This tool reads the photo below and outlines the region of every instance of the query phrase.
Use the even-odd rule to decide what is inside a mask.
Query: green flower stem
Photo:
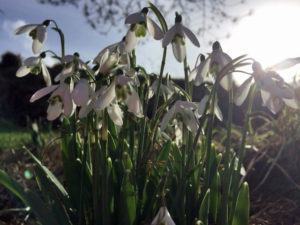
[[[167,47],[165,47],[163,53],[161,64],[160,72],[159,76],[159,80],[156,93],[154,101],[153,109],[152,114],[152,118],[155,118],[156,114],[156,110],[158,106],[158,104],[160,93],[160,89],[162,81],[163,74],[164,70],[166,55],[167,51]]]
[[[226,147],[224,157],[224,177],[222,183],[222,185],[224,189],[221,200],[221,224],[226,225],[228,222],[228,199],[231,176],[230,173],[230,158],[231,138],[231,129],[232,121],[233,101],[233,92],[232,87],[229,91],[229,102],[228,109],[227,128],[227,132]]]
[[[232,208],[234,208],[236,203],[238,193],[239,183],[239,179],[241,167],[242,165],[243,157],[245,149],[247,133],[248,132],[250,115],[251,113],[254,100],[254,96],[256,88],[256,84],[253,84],[251,88],[249,98],[249,102],[246,114],[242,135],[242,139],[240,148],[238,152],[238,163],[237,170],[232,179],[232,189],[233,195]],[[232,223],[234,212],[234,210],[232,210],[230,214],[229,223],[230,224]]]
[[[107,113],[104,109],[102,112],[102,121],[101,136],[101,140],[100,142],[101,144],[98,149],[100,151],[101,159],[100,157],[102,167],[101,174],[102,174],[101,179],[102,177],[101,184],[101,190],[102,202],[101,200],[102,205],[101,210],[102,208],[102,224],[110,224],[109,206],[109,202],[107,193],[109,192],[108,188],[108,184],[107,163],[108,154],[107,137],[108,134],[107,129],[108,131],[107,124],[108,119],[107,117]],[[99,210],[97,209],[98,210],[95,215],[98,215]],[[98,224],[100,223],[94,223],[96,224],[94,225]]]
[[[191,90],[189,85],[188,76],[188,71],[189,67],[187,61],[187,57],[185,57],[184,60],[184,67],[185,83],[185,90],[191,97],[192,100],[192,95]]]
[[[81,178],[80,189],[80,193],[79,212],[79,223],[77,224],[81,225],[83,222],[83,201],[84,197],[83,195],[84,191],[83,190],[85,183],[85,177],[84,179],[86,169],[86,165],[87,155],[90,150],[90,131],[89,133],[90,125],[90,115],[88,115],[87,120],[85,125],[84,134],[84,145],[81,170],[80,174],[81,172],[80,180]]]
[[[60,37],[61,47],[61,57],[64,57],[65,55],[65,42],[64,35],[60,28],[58,26],[55,20],[50,20],[55,26],[54,31],[55,29],[58,33]]]
[[[208,127],[206,143],[206,157],[207,161],[206,164],[206,168],[205,183],[203,193],[207,193],[206,192],[210,185],[210,167],[211,163],[210,160],[212,140],[212,135],[214,118],[215,114],[214,113],[216,98],[217,91],[219,84],[217,80],[212,90],[211,97],[210,113],[208,119]]]

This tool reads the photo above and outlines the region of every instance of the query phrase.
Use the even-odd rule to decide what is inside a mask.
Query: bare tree
[[[191,21],[196,22],[197,28],[197,32],[199,35],[203,35],[214,28],[218,28],[225,22],[229,22],[236,23],[241,18],[252,14],[252,9],[245,13],[234,13],[232,8],[237,6],[244,5],[246,0],[166,0],[162,1],[156,0],[151,1],[158,7],[167,18],[168,23],[172,19],[174,19],[174,14],[176,10],[183,15],[185,24],[189,24]],[[148,1],[134,0],[55,0],[36,0],[39,2],[44,4],[61,5],[69,4],[82,9],[88,23],[102,34],[107,34],[113,26],[120,29],[125,17],[130,14],[138,11],[145,7]]]

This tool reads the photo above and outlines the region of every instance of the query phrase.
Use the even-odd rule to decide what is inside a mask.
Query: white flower
[[[213,43],[213,50],[211,54],[203,62],[202,59],[200,64],[196,69],[197,74],[195,80],[195,84],[196,86],[200,85],[208,74],[211,74],[215,76],[222,70],[222,68],[232,61],[231,57],[227,54],[223,52],[219,42],[218,43],[217,41]],[[227,91],[229,91],[232,87],[232,74],[230,73],[226,75],[220,80],[220,85]],[[213,79],[209,78],[207,79],[211,80]]]
[[[180,115],[182,118],[183,122],[191,132],[196,133],[198,128],[198,122],[194,114],[193,110],[197,110],[197,106],[193,103],[179,100],[175,102],[175,103],[168,111],[164,116],[162,120],[160,125],[162,131],[166,129],[169,122],[173,117],[176,114],[180,114]]]
[[[195,46],[200,47],[200,45],[197,39],[197,38],[189,29],[182,25],[181,21],[182,19],[181,15],[180,15],[176,13],[175,24],[174,26],[167,31],[164,38],[162,43],[163,47],[166,47],[172,41],[172,45],[173,53],[178,62],[182,62],[184,59],[186,55],[185,44],[185,34]]]
[[[88,65],[79,58],[79,54],[77,53],[72,54],[74,55],[67,55],[63,57],[61,61],[63,65],[63,69],[62,70],[54,79],[55,82],[57,82],[61,80],[65,80],[67,78],[71,76],[75,73],[79,71],[79,69],[81,69],[85,71],[90,75],[94,77],[94,72],[88,66]]]
[[[193,69],[189,75],[189,82],[191,82],[194,78],[194,85],[197,86],[198,86],[205,82],[214,83],[215,81],[215,80],[212,76],[208,75],[207,76],[209,69],[209,64],[205,59],[204,55],[201,54],[200,59],[200,64],[194,69]]]
[[[46,28],[49,24],[50,22],[48,19],[41,24],[30,24],[22,26],[18,28],[14,31],[14,34],[18,35],[24,33],[29,32],[29,36],[33,39],[32,49],[34,54],[35,54],[39,53],[42,47],[47,35],[46,34]]]
[[[175,87],[169,82],[168,81],[167,85],[161,83],[160,88],[160,94],[164,95],[168,99],[172,96],[175,91]],[[149,89],[148,99],[152,98],[157,91],[158,84],[159,80],[157,78],[152,84]]]
[[[102,73],[100,74],[105,75],[107,74],[116,66],[119,60],[119,53],[116,52],[108,48],[106,48],[103,50],[94,58],[93,62],[96,64],[98,64],[99,68],[96,70],[95,74]]]
[[[123,113],[120,108],[118,104],[118,100],[117,96],[116,91],[117,86],[121,86],[127,85],[129,88],[125,94],[126,95],[124,101],[128,108],[128,111],[133,113],[138,117],[143,117],[142,107],[139,98],[138,94],[136,92],[128,83],[133,81],[132,78],[120,75],[107,87],[107,85],[99,91],[93,99],[88,108],[87,106],[87,112],[83,113],[86,115],[93,108],[97,114],[100,114],[102,110],[107,108],[110,117],[117,126],[122,126],[123,122]]]
[[[125,42],[125,51],[128,53],[132,51],[135,47],[140,37],[145,37],[146,35],[146,28],[152,36],[157,40],[161,40],[163,37],[163,33],[159,26],[152,20],[147,16],[148,10],[148,8],[144,8],[141,12],[131,14],[131,15],[127,16],[126,21],[125,19],[125,24],[131,24],[130,28],[127,33],[126,35]]]
[[[159,211],[153,220],[151,224],[152,225],[162,225],[160,224],[167,225],[175,225],[175,223],[171,217],[169,212],[168,211],[166,207],[160,207]]]
[[[195,112],[196,117],[199,118],[203,116],[207,102],[209,98],[209,95],[205,95],[202,99],[197,106],[197,110]],[[222,121],[223,121],[223,117],[222,112],[219,107],[217,103],[215,101],[214,109],[214,113],[219,120]]]
[[[50,86],[51,84],[51,78],[48,70],[47,67],[43,61],[43,56],[39,56],[37,57],[30,57],[24,60],[23,65],[17,70],[16,75],[18,77],[23,77],[29,74],[30,73],[38,74],[41,70],[45,82],[47,86]]]
[[[34,93],[30,99],[30,102],[34,102],[39,99],[52,92],[52,93],[48,100],[49,104],[47,111],[47,119],[50,120],[54,120],[59,117],[62,113],[68,118],[73,114],[74,110],[73,103],[70,91],[70,87],[66,83],[62,82],[58,85],[54,85],[43,88]]]
[[[253,70],[252,76],[245,80],[243,84],[239,87],[234,97],[234,101],[236,105],[241,105],[246,98],[249,92],[251,85],[253,84],[252,80],[254,79],[260,89],[263,105],[269,108],[270,111],[275,114],[283,107],[284,103],[293,108],[298,108],[298,104],[295,97],[295,93],[294,89],[283,80],[281,76],[274,71],[267,71],[263,70],[261,66],[258,62],[254,62],[252,66]]]

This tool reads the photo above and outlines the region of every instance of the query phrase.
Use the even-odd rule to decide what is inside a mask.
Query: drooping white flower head
[[[193,103],[179,100],[175,102],[175,103],[168,111],[164,116],[162,120],[160,125],[162,131],[166,129],[169,122],[174,116],[175,114],[179,114],[181,117],[183,121],[183,122],[191,132],[196,133],[198,128],[198,120],[197,120],[193,111],[197,109],[197,105],[196,105]]]
[[[60,82],[58,81],[64,80],[80,70],[81,69],[87,72],[89,75],[94,77],[94,73],[92,69],[90,69],[88,65],[81,59],[80,58],[78,53],[76,52],[72,55],[66,55],[63,57],[62,57],[61,61],[63,65],[63,69],[62,70],[54,79],[55,82]]]
[[[200,64],[194,69],[193,69],[189,75],[189,79],[190,83],[193,79],[194,81],[194,85],[197,86],[198,86],[205,82],[214,83],[215,81],[214,77],[209,74],[208,75],[209,67],[209,63],[205,60],[205,56],[201,54],[200,59]]]
[[[195,112],[196,117],[199,118],[203,116],[205,109],[207,103],[209,99],[209,95],[205,95],[201,100],[197,106],[197,110]],[[218,102],[215,102],[214,109],[214,113],[219,120],[222,121],[223,121],[223,116],[222,112],[217,103]]]
[[[274,71],[267,71],[263,70],[259,62],[254,62],[252,66],[253,71],[252,76],[245,80],[243,84],[239,87],[235,95],[234,100],[235,104],[240,105],[244,102],[249,92],[251,86],[253,82],[251,81],[254,79],[260,89],[263,105],[267,107],[272,113],[276,114],[284,105],[284,103],[293,108],[298,108],[298,104],[295,97],[295,91],[290,85],[286,83],[280,75]]]
[[[126,35],[125,42],[125,52],[130,53],[135,47],[140,37],[145,37],[146,35],[146,30],[148,30],[151,35],[157,40],[161,40],[163,37],[163,33],[160,27],[151,19],[147,16],[148,12],[148,8],[144,7],[141,11],[141,12],[134,13],[128,16],[125,20],[125,24],[131,24],[130,28],[127,33]]]
[[[122,88],[123,85],[129,88],[125,94],[124,103],[128,106],[128,111],[132,113],[138,117],[143,117],[142,105],[141,105],[139,97],[137,93],[131,86],[129,83],[133,81],[133,79],[129,77],[123,75],[119,75],[109,86],[105,86],[98,92],[96,97],[93,97],[93,99],[87,108],[88,111],[83,114],[86,115],[90,110],[94,109],[96,113],[100,115],[101,111],[107,108],[108,113],[110,117],[117,126],[122,126],[123,122],[123,113],[118,104],[118,97],[116,91],[116,89]]]
[[[165,206],[161,206],[157,214],[153,220],[151,224],[152,225],[162,225],[160,224],[169,225],[175,225],[175,223],[170,215],[169,211],[168,210]]]
[[[13,33],[17,35],[29,32],[29,36],[33,39],[32,49],[34,54],[38,54],[40,51],[42,47],[47,35],[46,32],[46,28],[50,23],[50,21],[49,20],[45,20],[42,24],[30,24],[22,26],[18,28]]]
[[[232,61],[232,59],[228,54],[224,53],[219,42],[217,41],[213,43],[212,49],[213,49],[211,53],[208,58],[204,61],[204,66],[200,67],[201,71],[197,72],[203,76],[204,76],[208,74],[212,74],[214,76],[218,76],[218,73],[228,64]],[[229,91],[232,87],[232,74],[228,72],[220,81],[220,85],[227,91]]]
[[[47,86],[50,86],[51,84],[51,79],[50,74],[47,68],[47,67],[43,61],[43,59],[45,56],[46,55],[42,53],[40,56],[36,57],[30,57],[24,60],[23,65],[17,70],[16,75],[18,77],[23,77],[29,74],[30,73],[38,74],[41,72],[42,72],[43,78]]]
[[[48,100],[49,103],[47,111],[47,119],[50,120],[54,120],[59,117],[62,113],[68,118],[74,113],[74,104],[71,96],[70,89],[69,85],[63,82],[62,82],[58,85],[54,85],[43,88],[34,93],[30,99],[30,102],[34,102],[39,99],[51,93],[52,93]]]
[[[175,25],[167,31],[164,37],[162,44],[163,47],[166,47],[169,43],[173,43],[172,44],[173,53],[178,62],[182,62],[184,59],[186,55],[185,42],[185,35],[189,38],[192,43],[197,47],[200,47],[200,45],[197,38],[193,33],[192,31],[191,31],[183,25],[182,24],[182,17],[176,11]]]

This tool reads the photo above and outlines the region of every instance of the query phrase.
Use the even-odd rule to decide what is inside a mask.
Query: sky
[[[212,30],[217,40],[221,42],[224,52],[228,53],[233,58],[243,54],[247,54],[252,57],[261,62],[264,67],[267,67],[286,58],[300,56],[300,31],[298,23],[300,20],[300,0],[246,0],[247,4],[235,10],[239,10],[243,13],[250,9],[254,9],[254,15],[245,17],[236,24],[223,24],[219,30]],[[121,40],[125,33],[121,33],[116,29],[112,29],[108,35],[101,35],[87,24],[81,10],[71,6],[64,6],[58,7],[38,4],[35,0],[0,0],[0,9],[5,13],[0,13],[0,55],[7,51],[9,51],[19,54],[24,58],[26,58],[33,55],[31,48],[32,42],[28,35],[19,35],[17,36],[13,34],[14,29],[25,24],[40,23],[46,19],[54,19],[65,34],[66,44],[66,54],[72,54],[75,52],[79,52],[81,58],[86,61],[92,59],[105,47]],[[147,44],[139,44],[136,48],[138,63],[142,65],[151,72],[159,72],[162,53],[161,42],[153,40],[151,37],[144,40]],[[205,38],[199,36],[200,48],[196,48],[187,40],[186,40],[188,61],[192,68],[199,53],[207,53],[211,51],[211,47]],[[174,57],[170,46],[167,54],[166,71],[170,72],[174,77],[183,77],[183,65],[177,62]],[[42,50],[50,49],[59,53],[59,41],[57,33],[48,29],[47,38]],[[202,23],[196,18],[190,26],[191,30]],[[47,60],[48,65],[52,65],[56,61],[52,60]],[[231,38],[224,38],[229,32]],[[295,69],[288,74],[295,73]],[[170,28],[174,24],[168,24]]]

